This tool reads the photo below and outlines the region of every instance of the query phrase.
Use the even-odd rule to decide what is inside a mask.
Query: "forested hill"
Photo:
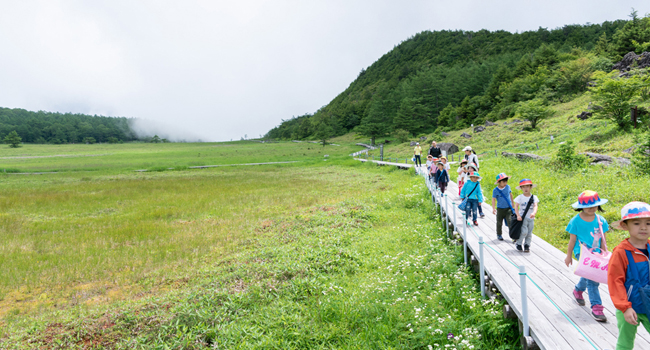
[[[547,102],[558,101],[583,92],[590,74],[597,70],[610,71],[613,63],[629,51],[642,52],[644,43],[650,42],[650,18],[640,18],[634,11],[629,21],[620,20],[599,24],[569,25],[553,30],[542,28],[536,31],[513,33],[502,31],[424,31],[401,43],[359,74],[349,87],[327,105],[314,113],[285,120],[265,136],[272,139],[292,139],[321,138],[343,134],[353,130],[372,138],[378,137],[399,131],[417,134],[466,126],[475,123],[513,116],[517,102],[540,98]]]
[[[0,140],[4,139],[6,135],[15,130],[22,139],[22,142],[33,143],[52,143],[57,144],[64,143],[92,142],[114,142],[135,140],[137,137],[130,127],[128,118],[118,118],[65,113],[67,114],[45,112],[41,111],[36,112],[20,109],[0,108]]]

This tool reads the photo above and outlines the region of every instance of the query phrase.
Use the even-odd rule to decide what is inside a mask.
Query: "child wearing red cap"
[[[601,216],[596,214],[597,210],[603,212],[601,205],[607,203],[608,199],[601,199],[597,192],[588,190],[583,192],[578,197],[578,201],[571,205],[579,213],[571,219],[566,229],[570,236],[565,263],[567,267],[573,263],[572,255],[573,253],[580,262],[580,246],[581,244],[595,252],[600,252],[601,248],[604,252],[607,252],[606,240],[602,239],[609,228],[607,221]],[[576,301],[581,307],[585,305],[583,293],[587,289],[591,306],[592,316],[597,322],[606,322],[607,319],[603,312],[602,302],[599,291],[599,284],[598,282],[581,277],[578,283],[574,288],[573,294]]]
[[[650,275],[649,271],[650,227],[650,205],[642,202],[631,202],[621,209],[622,220],[612,223],[612,227],[629,231],[629,237],[619,244],[613,251],[608,270],[608,285],[612,301],[616,309],[617,324],[619,332],[616,349],[633,349],[639,322],[650,332],[650,323],[648,319],[648,295],[648,286]]]
[[[531,193],[532,188],[537,186],[529,179],[524,179],[519,182],[519,186],[515,188],[524,192],[514,199],[515,206],[515,210],[517,214],[517,220],[522,222],[520,238],[516,241],[516,249],[522,252],[522,244],[523,246],[523,252],[528,254],[532,239],[532,233],[534,226],[534,221],[538,208],[539,199]],[[527,212],[526,209],[530,201],[532,202]]]

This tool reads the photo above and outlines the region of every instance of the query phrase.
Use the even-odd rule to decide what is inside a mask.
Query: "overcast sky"
[[[600,23],[607,20],[627,19],[633,6],[642,16],[650,11],[650,1],[579,0],[454,1],[314,0],[292,1],[241,0],[233,1],[184,0],[118,1],[0,0],[0,107],[132,117],[156,121],[176,131],[186,131],[205,140],[231,140],[244,136],[257,137],[286,119],[314,111],[328,103],[354,80],[361,69],[367,67],[400,42],[421,31],[450,29],[527,31],[543,27],[551,29],[568,24]]]

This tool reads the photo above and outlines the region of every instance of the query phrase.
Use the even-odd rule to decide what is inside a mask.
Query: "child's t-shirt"
[[[426,163],[427,168],[430,168],[433,162],[429,160],[427,160]]]
[[[463,167],[459,167],[457,170],[458,175],[457,180],[459,182],[465,182],[465,174],[464,169]]]
[[[497,200],[497,208],[509,208],[512,204],[511,202],[509,206],[510,196],[511,190],[509,185],[506,185],[503,189],[499,189],[497,186],[493,191],[493,196],[491,196]]]
[[[580,243],[584,244],[589,248],[595,248],[594,252],[600,252],[600,240],[602,236],[598,222],[596,218],[591,222],[584,221],[579,214],[571,219],[566,229],[567,232],[577,236],[577,241],[573,250],[574,254],[577,256],[580,252]],[[597,215],[601,221],[603,232],[607,232],[609,230],[609,226],[606,220],[601,215]]]
[[[515,198],[514,201],[519,204],[519,215],[523,217],[524,212],[527,206],[530,199],[534,197],[534,201],[527,213],[525,218],[530,218],[531,215],[533,211],[533,204],[535,203],[539,203],[539,198],[538,200],[537,196],[531,194],[531,196],[527,197],[522,194],[521,194]]]
[[[648,249],[638,249],[645,255],[647,256],[645,257],[650,257],[649,254],[649,253]]]

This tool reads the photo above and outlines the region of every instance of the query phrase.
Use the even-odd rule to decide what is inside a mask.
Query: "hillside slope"
[[[598,71],[609,72],[615,62],[629,51],[642,52],[650,41],[650,17],[640,18],[634,11],[629,21],[620,20],[599,24],[569,25],[553,30],[543,29],[515,34],[502,31],[491,32],[484,30],[478,32],[450,31],[422,32],[398,45],[361,73],[349,87],[326,106],[314,113],[287,120],[267,133],[266,137],[273,139],[315,139],[355,131],[372,139],[393,134],[405,133],[411,135],[457,129],[489,120],[494,121],[513,117],[519,104],[532,99],[539,99],[551,104],[566,102],[585,92],[592,73]]]

